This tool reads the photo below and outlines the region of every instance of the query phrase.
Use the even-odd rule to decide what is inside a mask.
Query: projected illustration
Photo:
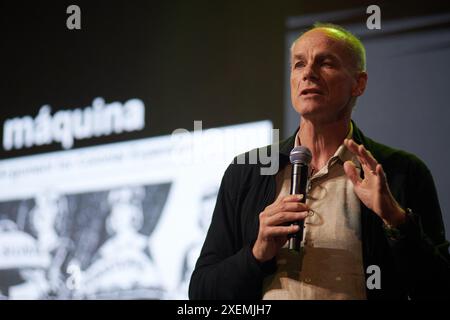
[[[23,299],[76,298],[80,299],[99,298],[142,298],[159,299],[163,294],[163,287],[148,244],[149,239],[161,215],[171,183],[146,186],[133,186],[97,192],[69,195],[59,194],[49,191],[37,195],[34,199],[0,203],[0,212],[8,212],[0,217],[0,273],[1,293],[4,298]]]

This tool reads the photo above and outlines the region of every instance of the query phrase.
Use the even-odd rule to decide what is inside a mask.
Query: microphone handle
[[[308,177],[308,165],[302,164],[294,163],[292,167],[291,181],[291,185],[290,194],[302,194],[303,198],[299,202],[306,203],[306,197]],[[301,243],[303,239],[304,219],[299,221],[295,221],[290,225],[298,225],[300,226],[299,230],[295,233],[289,235],[289,242],[288,247],[292,250],[300,251]]]

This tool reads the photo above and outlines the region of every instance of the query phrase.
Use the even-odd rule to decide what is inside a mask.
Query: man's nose
[[[303,72],[302,78],[303,80],[318,79],[318,77],[317,73],[313,64],[308,64],[304,67]]]

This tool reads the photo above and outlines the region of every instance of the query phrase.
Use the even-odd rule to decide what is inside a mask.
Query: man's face
[[[361,95],[364,90],[365,82],[358,81],[362,74],[356,71],[355,63],[351,61],[351,56],[342,42],[330,36],[326,30],[320,29],[315,29],[306,33],[297,40],[292,51],[291,82],[291,97],[294,108],[305,118],[322,122],[331,122],[342,119],[351,114],[351,98]],[[366,73],[362,73],[364,78]]]

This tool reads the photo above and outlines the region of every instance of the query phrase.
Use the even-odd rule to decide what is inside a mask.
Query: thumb
[[[359,184],[362,180],[358,174],[356,168],[355,164],[351,161],[346,161],[344,164],[344,170],[347,176],[352,182],[355,186]]]

